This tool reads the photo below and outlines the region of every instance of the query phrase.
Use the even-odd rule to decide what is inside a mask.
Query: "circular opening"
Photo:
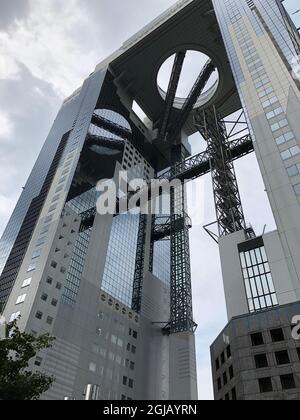
[[[184,61],[176,93],[176,98],[174,102],[174,108],[182,109],[185,101],[189,95],[199,76],[205,65],[210,59],[206,54],[193,50],[187,50]],[[158,73],[157,82],[159,92],[165,101],[166,97],[171,77],[176,54],[172,54],[162,65]],[[194,108],[198,108],[210,101],[217,91],[219,83],[219,74],[217,68],[211,75],[204,88]]]

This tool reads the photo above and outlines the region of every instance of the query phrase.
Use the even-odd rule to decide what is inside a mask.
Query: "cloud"
[[[13,126],[7,114],[3,112],[1,112],[0,115],[0,143],[4,140],[9,140],[13,130]]]
[[[29,0],[0,0],[0,8],[1,12],[0,17],[0,29],[2,31],[15,23],[20,17],[23,18],[26,16],[29,10]]]

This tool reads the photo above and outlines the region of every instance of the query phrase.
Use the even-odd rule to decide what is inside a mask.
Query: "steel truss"
[[[166,106],[164,115],[159,133],[158,140],[162,141],[165,140],[166,135],[172,110],[174,103],[179,82],[186,54],[186,51],[181,51],[176,54],[170,80],[166,97]]]
[[[176,140],[188,118],[196,103],[204,89],[212,74],[216,70],[216,66],[210,59],[205,65],[201,71],[195,83],[186,100],[184,104],[181,112],[176,122],[173,126],[169,132],[167,137],[168,141],[176,144]]]
[[[243,212],[241,201],[230,148],[228,141],[228,136],[225,123],[217,113],[215,107],[203,111],[202,115],[198,114],[195,121],[199,131],[208,143],[208,147],[207,151],[209,155],[213,184],[214,195],[219,233],[220,237],[227,235],[246,228],[245,218]]]
[[[132,305],[132,309],[136,312],[140,314],[141,313],[142,297],[142,293],[143,283],[145,271],[145,254],[146,240],[147,228],[148,216],[141,213],[140,217],[138,233],[137,246],[136,257],[134,278],[133,287]]]
[[[122,138],[122,139],[126,139],[130,140],[132,138],[132,134],[131,130],[124,127],[120,125],[94,113],[91,122],[93,124],[100,128],[104,129]]]

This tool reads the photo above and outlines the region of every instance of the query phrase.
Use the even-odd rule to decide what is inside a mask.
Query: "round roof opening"
[[[181,109],[194,86],[200,74],[210,59],[210,57],[200,51],[192,50],[186,50],[185,57],[182,68],[176,93],[176,97],[173,106],[174,108]],[[168,58],[162,65],[158,73],[157,80],[158,89],[160,94],[165,101],[176,57],[176,53]],[[211,100],[217,91],[219,84],[219,73],[217,68],[212,73],[205,86],[194,107],[196,109],[202,107]]]

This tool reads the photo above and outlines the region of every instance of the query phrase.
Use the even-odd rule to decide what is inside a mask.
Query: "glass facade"
[[[270,268],[265,250],[264,246],[245,252],[241,252],[240,256],[248,303],[250,313],[269,308],[271,308],[278,305],[278,300],[274,286]]]
[[[101,289],[120,301],[131,308],[132,302],[133,284],[134,278],[136,255],[137,240],[139,224],[139,215],[126,214],[115,217],[113,221],[105,267],[104,275],[102,280]]]
[[[166,286],[170,286],[171,273],[170,269],[171,265],[171,247],[170,240],[162,240],[164,241],[159,241],[154,244],[153,265],[153,274],[163,282]]]

